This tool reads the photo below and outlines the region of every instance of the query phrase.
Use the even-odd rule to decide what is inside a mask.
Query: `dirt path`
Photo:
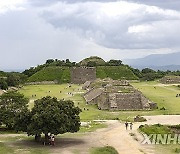
[[[114,120],[106,121],[109,127],[107,128],[100,129],[94,132],[88,134],[84,136],[73,138],[67,138],[59,140],[57,144],[58,148],[53,149],[51,152],[55,154],[61,151],[62,154],[71,154],[74,152],[72,151],[77,151],[81,154],[88,154],[91,147],[102,147],[107,145],[112,146],[121,154],[129,154],[131,153],[136,154],[149,153],[153,153],[151,147],[150,148],[144,147],[146,146],[141,145],[141,141],[136,141],[133,137],[128,134],[131,133],[138,135],[137,129],[136,129],[139,125],[140,124],[135,124],[138,125],[134,127],[135,129],[131,131],[129,130],[125,130],[125,128],[124,123],[120,123],[119,121]],[[58,146],[61,144],[61,147]],[[68,142],[68,144],[65,143]]]
[[[133,129],[134,130],[125,130],[125,128],[124,123],[120,123],[119,121],[115,120],[109,120],[104,122],[108,124],[108,127],[106,128],[99,129],[94,132],[88,133],[84,133],[86,134],[82,136],[80,135],[72,135],[68,137],[64,137],[56,138],[56,144],[54,147],[50,147],[50,153],[53,154],[71,154],[75,153],[84,154],[89,154],[89,152],[90,148],[95,147],[102,147],[107,145],[112,146],[117,150],[119,154],[149,154],[153,154],[155,153],[154,148],[152,145],[142,145],[141,143],[143,139],[141,134],[137,131],[140,125],[145,124],[158,124],[156,123],[165,124],[169,124],[173,125],[180,124],[180,115],[160,115],[156,116],[144,116],[147,120],[147,122],[135,123],[134,122]],[[14,135],[10,134],[7,136],[22,136],[22,134],[16,134]],[[5,137],[5,135],[0,134],[0,138]],[[130,135],[130,133],[132,134],[134,135]]]
[[[145,116],[148,122],[134,123],[133,128],[133,130],[125,130],[125,128],[124,123],[120,123],[119,121],[113,120],[106,121],[109,127],[107,128],[100,129],[94,132],[90,133],[89,133],[85,136],[80,137],[78,140],[82,142],[78,145],[72,145],[71,149],[69,144],[69,148],[65,146],[60,149],[53,150],[52,153],[58,153],[58,150],[60,150],[62,154],[69,154],[73,153],[72,149],[79,151],[79,153],[84,154],[89,153],[89,149],[92,147],[98,147],[105,146],[107,145],[112,146],[117,150],[119,154],[132,154],[130,153],[137,154],[145,154],[143,153],[149,154],[153,154],[155,153],[154,148],[152,145],[143,145],[140,143],[144,140],[143,139],[142,135],[136,130],[138,129],[140,125],[145,124],[158,124],[156,123],[173,125],[180,124],[180,115],[160,115],[156,116]],[[134,134],[134,136],[131,136],[130,133]]]

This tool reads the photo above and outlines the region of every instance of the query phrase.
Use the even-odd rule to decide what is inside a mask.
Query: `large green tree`
[[[25,131],[29,135],[35,135],[35,137],[39,136],[44,133],[46,138],[48,134],[48,133],[55,134],[55,135],[60,134],[62,134],[68,132],[76,132],[79,130],[80,126],[80,120],[79,113],[82,111],[77,107],[75,107],[73,102],[69,100],[67,101],[59,100],[55,97],[53,98],[49,96],[37,100],[34,102],[34,106],[29,114],[19,114],[19,115],[16,121],[16,130],[21,131]]]
[[[23,96],[25,95],[15,92],[7,92],[9,93],[4,93],[4,94],[0,96],[0,119],[1,123],[5,124],[7,128],[11,129],[14,128],[15,120],[15,118],[18,114],[24,112],[22,111],[27,111],[28,105],[28,99]]]

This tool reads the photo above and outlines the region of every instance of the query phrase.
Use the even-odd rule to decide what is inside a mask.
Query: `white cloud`
[[[0,0],[0,13],[4,13],[8,11],[24,10],[24,7],[20,6],[25,3],[25,0]]]

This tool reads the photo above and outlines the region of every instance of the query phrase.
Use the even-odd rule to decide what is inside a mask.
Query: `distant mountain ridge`
[[[133,67],[135,67],[141,69],[147,67],[157,70],[159,69],[160,70],[180,70],[180,52],[175,52],[177,53],[161,54],[154,54],[147,56],[143,58],[133,59],[127,59],[123,61],[125,63],[132,66]]]

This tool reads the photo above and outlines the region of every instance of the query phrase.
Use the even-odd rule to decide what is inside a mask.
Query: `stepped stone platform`
[[[106,110],[149,110],[157,108],[157,104],[152,102],[145,97],[141,92],[137,90],[126,81],[124,80],[118,80],[106,79],[104,80],[97,80],[93,82],[92,81],[88,88],[87,86],[87,91],[84,96],[85,100],[86,100],[87,104],[95,104],[97,105],[99,109]]]

